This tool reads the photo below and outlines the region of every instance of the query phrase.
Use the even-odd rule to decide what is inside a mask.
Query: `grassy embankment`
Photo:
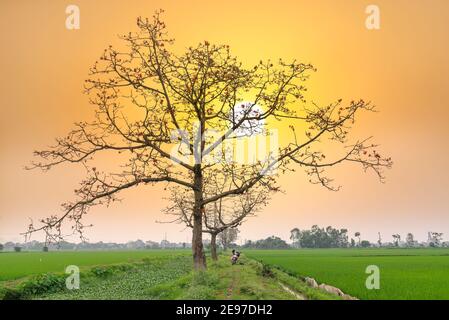
[[[174,281],[161,284],[150,289],[148,292],[150,296],[156,299],[200,299],[243,300],[251,299],[260,300],[266,300],[270,299],[279,300],[316,299],[338,299],[340,298],[309,287],[297,277],[289,275],[282,271],[270,268],[252,259],[242,256],[237,265],[231,265],[228,256],[221,255],[218,262],[208,261],[209,265],[207,270],[202,272],[193,272],[186,276]]]

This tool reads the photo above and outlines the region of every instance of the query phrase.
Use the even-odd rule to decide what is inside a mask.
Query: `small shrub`
[[[16,289],[9,288],[5,288],[1,290],[0,294],[0,298],[4,300],[19,300],[22,298],[22,294],[20,290]]]
[[[47,246],[44,246],[43,248],[43,252],[48,252],[49,250]]]
[[[261,275],[264,277],[273,277],[274,275],[273,271],[269,265],[263,264],[262,267],[261,271]]]
[[[57,275],[50,273],[39,275],[32,278],[21,286],[21,290],[24,295],[33,295],[45,293],[52,292],[65,288],[65,275]]]
[[[240,293],[248,295],[252,295],[253,296],[257,294],[257,291],[252,287],[248,285],[244,285],[240,287]]]
[[[22,248],[18,246],[15,246],[14,249],[15,252],[21,252],[21,250]]]
[[[95,267],[91,269],[90,272],[97,277],[105,277],[111,275],[113,272],[111,268],[103,267]]]

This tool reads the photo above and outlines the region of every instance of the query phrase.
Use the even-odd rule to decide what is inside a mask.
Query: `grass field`
[[[314,277],[319,283],[323,282],[335,286],[347,293],[362,299],[449,299],[449,249],[438,248],[420,249],[371,249],[312,249],[290,250],[245,250],[246,255],[268,264],[278,266],[297,275]],[[368,275],[364,271],[368,265],[377,265],[380,270],[380,290],[368,290],[365,286],[365,282]]]
[[[143,250],[139,251],[88,251],[34,252],[20,252],[22,253],[6,252],[0,253],[0,281],[13,280],[27,276],[49,272],[64,272],[66,267],[70,265],[75,265],[81,268],[82,267],[97,265],[105,265],[119,263],[123,263],[141,260],[145,258],[151,258],[164,257],[168,255],[191,255],[191,250]]]
[[[302,249],[298,250],[245,250],[240,266],[230,266],[229,253],[222,255],[218,264],[209,261],[207,273],[198,277],[192,270],[191,250],[97,251],[85,251],[0,253],[0,288],[20,288],[27,298],[48,299],[291,299],[297,298],[285,289],[287,287],[306,299],[324,299],[333,298],[319,291],[307,287],[298,277],[311,276],[321,283],[325,283],[338,287],[346,293],[361,299],[449,299],[449,249]],[[69,265],[80,266],[83,285],[79,291],[65,291],[65,268]],[[377,265],[380,270],[380,290],[368,290],[364,285],[368,276],[365,272],[367,265]],[[266,265],[277,266],[268,277],[262,273],[263,265],[251,259],[252,258]]]
[[[0,254],[0,271],[3,281],[0,281],[0,299],[133,299],[234,299],[238,300],[253,299],[283,300],[288,299],[339,299],[337,297],[307,286],[304,282],[281,271],[267,269],[259,262],[242,256],[237,265],[230,265],[229,253],[221,255],[218,263],[208,259],[207,272],[193,272],[191,254],[189,250],[159,250],[157,251],[137,251],[59,252],[36,252],[4,253]],[[65,267],[72,264],[81,268],[79,289],[71,290],[66,288],[67,275],[64,271]]]

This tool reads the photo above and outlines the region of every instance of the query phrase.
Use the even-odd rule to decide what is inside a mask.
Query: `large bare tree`
[[[137,18],[137,31],[120,36],[125,45],[121,50],[109,46],[91,69],[85,85],[90,102],[95,108],[95,121],[79,122],[67,136],[57,139],[54,147],[34,153],[40,159],[31,166],[46,170],[63,163],[79,163],[86,167],[87,175],[76,192],[77,199],[63,204],[63,213],[42,219],[39,225],[30,224],[27,234],[43,230],[52,241],[62,238],[62,227],[65,221],[72,223],[74,231],[83,234],[83,217],[90,208],[99,204],[109,204],[123,190],[139,186],[160,183],[170,183],[189,191],[193,198],[192,247],[195,269],[206,267],[202,241],[205,206],[230,196],[241,195],[258,186],[277,191],[276,176],[295,168],[306,169],[312,183],[317,183],[332,190],[338,190],[326,174],[326,169],[345,162],[359,164],[366,170],[373,170],[382,181],[384,167],[391,167],[391,159],[380,155],[375,145],[365,139],[349,142],[348,133],[359,111],[371,111],[375,108],[370,103],[360,100],[345,104],[340,100],[325,106],[308,103],[304,97],[304,82],[314,70],[314,66],[295,61],[261,62],[255,66],[248,68],[232,55],[228,45],[215,45],[205,41],[180,53],[175,53],[160,12],[156,12],[152,20]],[[228,142],[254,134],[267,134],[263,127],[269,128],[270,122],[291,127],[291,138],[281,140],[282,144],[264,158],[254,162],[242,163],[229,158]],[[104,172],[96,168],[93,162],[99,154],[108,152],[123,153],[117,160],[128,156],[119,172]],[[204,176],[223,175],[232,180],[232,188],[212,196],[204,196]],[[321,151],[328,141],[342,147],[342,154],[332,159]],[[207,134],[212,131],[220,134]]]

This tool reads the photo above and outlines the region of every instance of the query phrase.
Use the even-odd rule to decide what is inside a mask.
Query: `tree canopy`
[[[217,45],[204,41],[180,54],[173,49],[174,40],[169,37],[160,10],[151,19],[137,18],[137,31],[122,35],[123,48],[108,47],[91,69],[84,89],[95,110],[95,121],[80,122],[64,137],[58,138],[52,147],[34,152],[39,159],[31,167],[46,170],[63,163],[80,164],[86,168],[86,176],[75,191],[75,200],[63,203],[63,214],[40,219],[40,225],[30,224],[26,235],[43,230],[49,241],[59,241],[63,239],[62,226],[64,222],[71,222],[74,232],[83,237],[83,217],[93,206],[111,204],[121,191],[139,186],[166,183],[176,186],[189,193],[192,200],[192,248],[195,268],[205,268],[202,238],[205,207],[225,198],[244,194],[254,187],[262,188],[268,193],[279,191],[277,176],[300,167],[307,172],[310,182],[335,191],[339,189],[326,174],[326,169],[344,162],[358,164],[365,170],[372,170],[382,182],[384,177],[383,169],[391,167],[391,159],[380,154],[376,145],[367,138],[350,141],[348,134],[360,111],[374,111],[374,105],[361,99],[345,103],[340,99],[322,107],[305,99],[305,82],[315,69],[312,65],[294,61],[260,61],[258,65],[247,67],[232,54],[228,45]],[[248,162],[235,161],[237,151],[228,144],[243,136],[270,133],[265,124],[270,121],[280,122],[291,128],[291,137],[256,161]],[[104,152],[120,153],[127,156],[119,172],[105,172],[93,165],[91,161]],[[340,156],[332,158],[322,151],[324,140],[335,144],[343,150]],[[227,189],[213,194],[207,194],[207,186],[212,180],[226,182]]]

